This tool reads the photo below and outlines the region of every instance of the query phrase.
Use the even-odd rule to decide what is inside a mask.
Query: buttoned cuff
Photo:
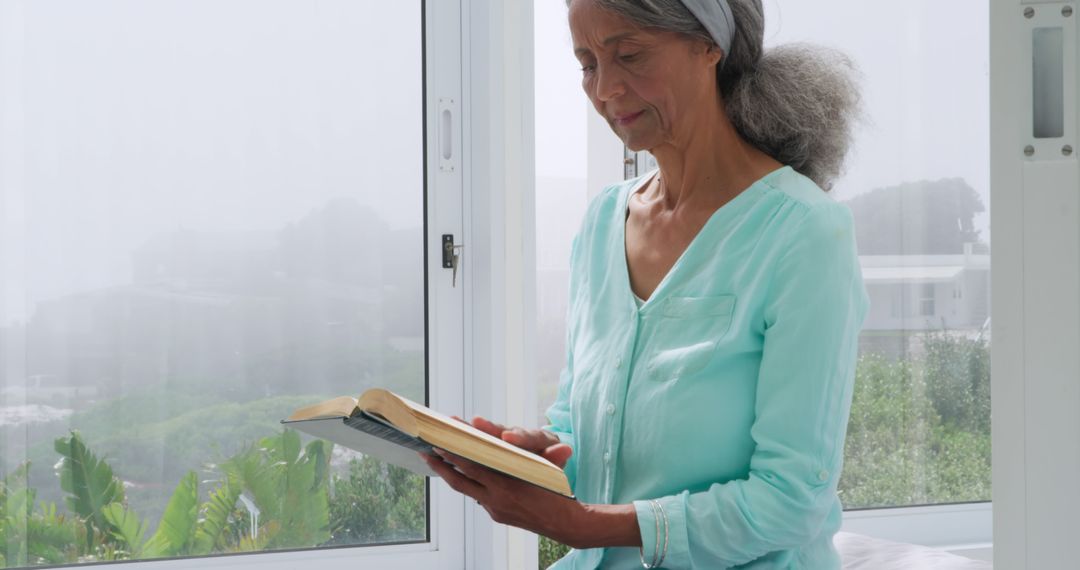
[[[686,520],[686,503],[689,493],[685,491],[678,495],[655,499],[663,511],[657,512],[648,500],[632,502],[636,511],[644,558],[645,562],[651,562],[654,558],[654,553],[658,556],[664,552],[666,540],[666,552],[661,567],[668,569],[690,568],[689,547]]]

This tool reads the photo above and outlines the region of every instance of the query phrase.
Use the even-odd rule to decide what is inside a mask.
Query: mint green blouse
[[[566,471],[581,502],[635,505],[647,560],[664,547],[664,518],[656,518],[648,499],[658,500],[668,521],[664,568],[834,569],[841,565],[831,540],[841,524],[842,509],[836,490],[852,393],[858,334],[869,304],[859,269],[850,211],[794,170],[786,166],[766,176],[715,212],[647,301],[638,306],[629,284],[624,235],[628,198],[650,179],[650,175],[608,188],[592,202],[572,250],[566,363],[556,401],[547,412],[550,430],[575,449]],[[573,550],[552,569],[640,568],[638,548]]]

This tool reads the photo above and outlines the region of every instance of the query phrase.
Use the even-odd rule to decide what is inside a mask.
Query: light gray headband
[[[730,5],[727,0],[681,0],[687,9],[700,21],[723,52],[725,61],[729,53],[735,34],[735,23]]]

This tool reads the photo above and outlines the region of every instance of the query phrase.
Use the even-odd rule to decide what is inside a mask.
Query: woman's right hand
[[[542,429],[527,429],[519,427],[507,427],[490,421],[482,417],[476,416],[470,425],[480,430],[513,445],[539,455],[559,467],[564,468],[573,451],[571,447],[563,442],[554,434]]]

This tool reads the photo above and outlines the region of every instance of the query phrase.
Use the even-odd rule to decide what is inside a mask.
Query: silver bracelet
[[[651,562],[645,562],[643,547],[639,547],[639,554],[643,567],[647,569],[656,569],[660,568],[666,556],[669,540],[669,523],[665,512],[660,502],[656,500],[650,500],[649,502],[653,512],[656,529],[656,538],[653,556]],[[663,550],[660,549],[660,519],[663,518],[664,533]]]
[[[660,567],[663,563],[665,561],[669,543],[669,523],[668,518],[662,504],[657,500],[655,502],[663,518],[664,524],[664,547],[656,566]]]
[[[660,538],[660,524],[656,506],[651,499],[649,503],[653,513],[656,530],[655,544],[653,556],[651,563],[646,562],[644,557],[643,544],[639,549],[639,556],[643,567],[647,569],[657,568],[656,564],[657,560],[657,554]]]

